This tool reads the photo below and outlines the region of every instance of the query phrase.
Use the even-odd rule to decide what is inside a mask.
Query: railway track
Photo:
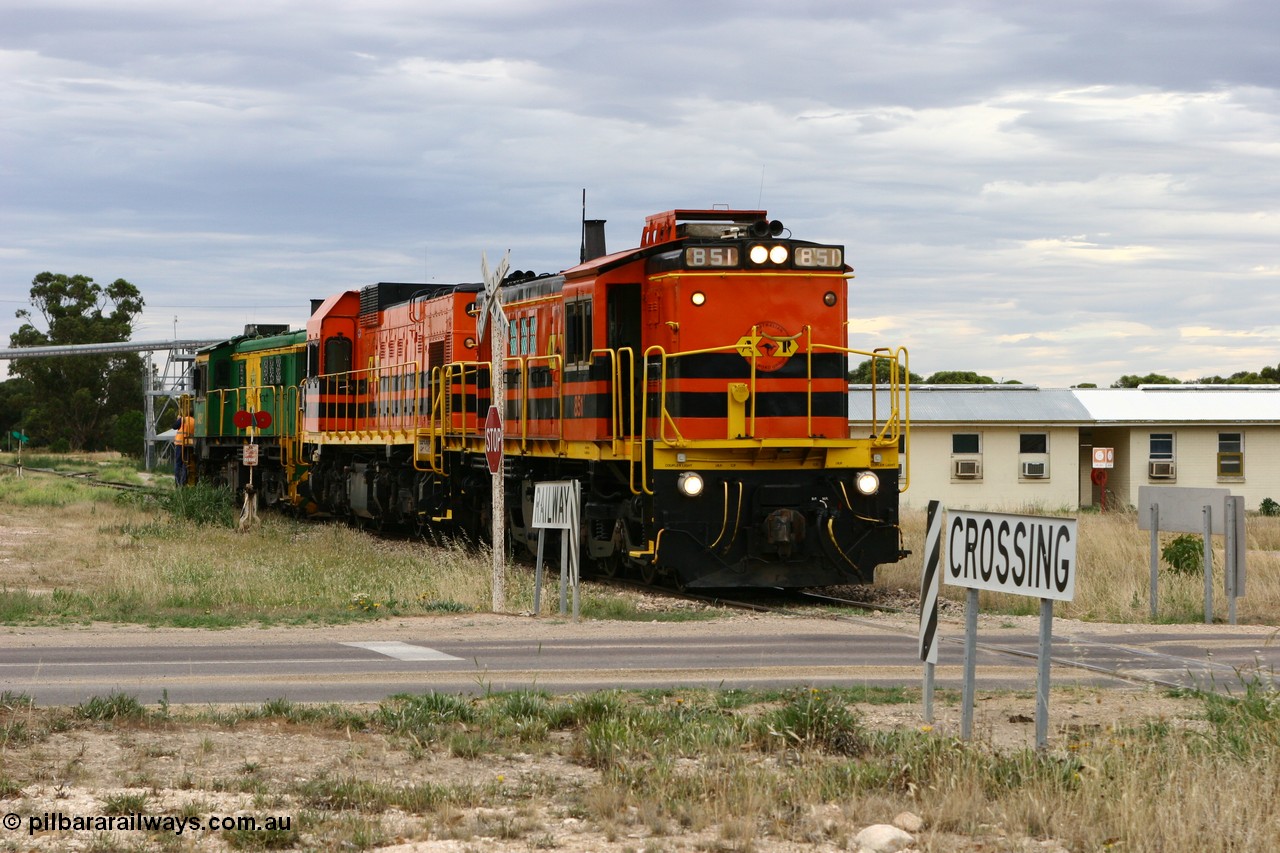
[[[157,491],[155,487],[137,484],[129,484],[99,479],[93,472],[70,472],[51,469],[27,466],[21,466],[11,463],[0,463],[0,467],[19,472],[23,475],[30,473],[52,476],[92,485],[121,491],[147,493]]]
[[[1077,633],[1054,633],[1054,650],[1050,657],[1051,665],[1113,678],[1130,684],[1175,690],[1196,689],[1229,694],[1243,692],[1247,680],[1258,677],[1272,689],[1280,689],[1280,679],[1259,661],[1247,667],[1228,661],[1214,660],[1212,653],[1199,657],[1163,652],[1133,643],[1119,643]],[[779,590],[765,593],[759,598],[791,598],[794,604],[744,598],[740,593],[727,597],[664,589],[661,593],[718,606],[797,617],[853,622],[888,632],[917,637],[917,624],[854,615],[838,611],[850,609],[909,616],[918,620],[919,609],[844,598],[820,592]],[[978,639],[977,650],[993,656],[1030,660],[1038,660],[1038,647],[1034,642],[1022,647],[1007,642]],[[964,637],[939,633],[940,648],[951,648],[958,664],[963,655]],[[939,624],[962,629],[964,619],[939,616]],[[636,589],[654,589],[631,583]]]

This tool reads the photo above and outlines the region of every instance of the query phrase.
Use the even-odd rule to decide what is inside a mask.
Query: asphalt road
[[[0,644],[0,690],[28,695],[39,705],[67,705],[121,691],[148,703],[254,703],[282,697],[297,702],[377,702],[394,693],[434,691],[475,693],[533,688],[557,692],[623,687],[701,686],[731,688],[795,685],[921,685],[922,674],[914,631],[861,620],[837,623],[808,620],[679,624],[595,623],[584,625],[491,617],[446,630],[430,620],[333,628],[192,632],[133,629],[14,632]],[[1239,690],[1243,673],[1273,673],[1280,660],[1271,629],[1168,629],[1092,632],[1077,625],[1054,638],[1052,683],[1128,688],[1145,683]],[[1033,627],[980,631],[977,670],[977,689],[1033,688],[1036,675],[1038,636]],[[963,676],[962,629],[947,628],[935,677],[938,687],[960,688]]]

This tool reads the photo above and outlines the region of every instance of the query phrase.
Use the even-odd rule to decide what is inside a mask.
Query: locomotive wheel
[[[654,585],[658,576],[658,570],[655,564],[651,561],[640,563],[639,571],[640,577],[643,582],[648,585]]]
[[[602,576],[609,578],[618,578],[623,572],[622,558],[619,554],[615,553],[605,557],[599,558],[595,561],[597,569]]]

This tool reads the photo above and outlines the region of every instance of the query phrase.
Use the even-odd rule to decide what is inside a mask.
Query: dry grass
[[[3,579],[7,592],[18,590],[50,600],[44,615],[143,621],[170,621],[185,613],[193,623],[254,619],[284,621],[431,608],[480,609],[490,601],[490,573],[484,554],[460,548],[424,548],[420,542],[380,539],[342,525],[305,524],[268,514],[259,527],[245,534],[226,527],[192,524],[166,516],[157,507],[121,500],[118,495],[63,482],[26,487],[0,481],[0,495],[11,534],[0,546],[5,552]],[[65,489],[79,490],[79,500],[63,503],[59,496]]]
[[[446,541],[427,543],[413,537],[372,534],[341,523],[305,522],[266,512],[258,525],[246,533],[229,526],[234,515],[224,504],[220,513],[199,495],[176,516],[162,510],[159,502],[71,481],[32,474],[21,480],[0,474],[0,509],[6,521],[0,529],[0,623],[12,624],[95,620],[215,628],[252,622],[279,624],[367,619],[392,614],[489,611],[492,601],[492,556],[489,550]],[[583,587],[582,614],[588,618],[682,620],[713,617],[719,611],[705,606],[660,613],[641,611],[637,598],[591,584]],[[526,564],[508,564],[505,610],[518,612],[532,610],[533,572]],[[558,567],[549,566],[543,602],[544,613],[556,606]],[[199,523],[198,519],[221,519],[221,523]]]
[[[198,625],[325,620],[438,609],[487,610],[491,600],[492,561],[488,553],[441,542],[430,548],[412,539],[395,540],[369,535],[341,524],[305,524],[267,513],[260,527],[244,535],[228,527],[192,524],[160,512],[155,505],[124,500],[115,492],[33,474],[19,482],[10,474],[0,476],[0,499],[10,532],[0,547],[0,621],[88,618]],[[1149,534],[1139,530],[1135,513],[1083,513],[1079,518],[1078,570],[1075,600],[1054,605],[1057,616],[1107,622],[1149,621]],[[1269,624],[1280,609],[1280,517],[1248,516],[1247,594],[1237,602],[1238,622]],[[1170,573],[1165,566],[1160,573],[1159,611],[1162,622],[1203,621],[1203,576]],[[904,543],[913,555],[900,564],[879,569],[878,587],[918,591],[922,562],[925,514],[911,510],[903,515]],[[980,605],[987,613],[1034,614],[1039,606],[1036,599],[982,592]],[[514,569],[508,588],[507,610],[530,610],[533,592],[526,572]],[[626,606],[600,591],[584,605],[603,617],[626,618]],[[1220,537],[1214,558],[1215,618],[1226,619]],[[943,596],[962,602],[964,590],[943,585]]]
[[[145,707],[118,695],[67,709],[35,709],[21,697],[0,693],[0,788],[10,811],[21,815],[127,813],[199,816],[234,813],[292,818],[287,833],[234,836],[209,832],[79,837],[66,832],[46,834],[47,849],[146,850],[241,849],[366,849],[393,842],[467,841],[470,846],[429,848],[515,851],[552,848],[580,853],[602,849],[779,851],[850,849],[857,829],[910,810],[925,820],[915,848],[924,851],[1232,851],[1277,849],[1280,813],[1271,806],[1280,790],[1280,714],[1273,694],[1251,688],[1241,700],[1183,697],[1187,718],[1130,720],[1082,733],[1055,753],[997,749],[984,742],[963,743],[922,727],[869,725],[875,690],[740,691],[730,706],[720,691],[684,690],[550,696],[534,693],[493,694],[472,698],[433,694],[392,698],[371,709],[297,705],[280,699],[257,707],[181,710]],[[484,749],[459,753],[456,743],[484,731]]]
[[[1076,595],[1072,602],[1055,602],[1055,615],[1066,618],[1121,623],[1150,621],[1150,532],[1139,530],[1137,514],[1129,512],[1087,513],[1079,515]],[[1249,516],[1245,522],[1248,545],[1246,595],[1237,601],[1237,620],[1242,623],[1272,624],[1280,607],[1280,517]],[[1203,622],[1203,575],[1179,575],[1160,564],[1158,611],[1163,622]],[[877,585],[889,589],[919,589],[923,560],[926,514],[923,510],[904,512],[902,520],[905,545],[913,554],[900,564],[878,570]],[[1031,614],[1038,613],[1038,599],[982,591],[979,603],[984,612]],[[1214,619],[1226,619],[1227,605],[1223,589],[1222,537],[1215,537],[1214,576]],[[966,590],[943,584],[942,596],[957,601],[964,601]],[[1177,534],[1161,534],[1162,545]]]

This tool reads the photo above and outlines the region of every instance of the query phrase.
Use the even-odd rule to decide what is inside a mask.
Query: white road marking
[[[396,641],[370,641],[368,642],[346,642],[341,645],[366,649],[401,661],[453,661],[462,659],[434,649]]]

